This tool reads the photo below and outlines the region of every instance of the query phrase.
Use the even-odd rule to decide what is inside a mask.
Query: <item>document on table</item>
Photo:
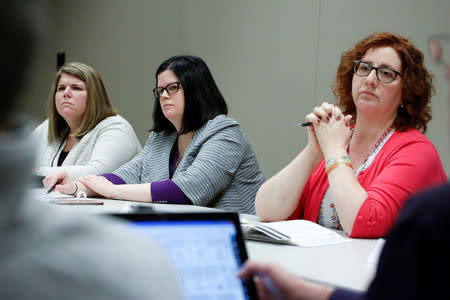
[[[261,222],[253,224],[242,224],[244,235],[246,239],[277,243],[295,245],[305,247],[314,247],[321,246],[344,243],[350,241],[350,239],[342,236],[335,232],[310,221],[304,220],[288,220],[290,221],[268,222]]]
[[[370,264],[377,265],[380,256],[386,240],[382,238],[379,238],[374,248],[370,254],[368,258],[368,263]]]
[[[105,203],[101,200],[97,199],[93,199],[87,198],[85,192],[79,192],[76,197],[72,195],[61,194],[61,193],[54,191],[47,194],[48,189],[34,189],[31,191],[31,195],[41,201],[48,202],[53,204],[66,205],[102,205]]]
[[[54,199],[72,199],[77,198],[72,195],[63,194],[56,191],[55,191],[48,193],[47,194],[48,189],[32,189],[31,194],[39,200],[46,202],[49,202],[49,200]]]

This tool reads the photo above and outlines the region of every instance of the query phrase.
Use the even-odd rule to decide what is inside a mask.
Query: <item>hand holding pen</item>
[[[65,171],[59,170],[48,175],[43,179],[43,183],[44,187],[48,188],[47,194],[48,193],[52,192],[55,190],[58,185],[64,185],[70,183],[70,179],[68,175]]]
[[[317,127],[321,124],[328,124],[333,117],[338,121],[344,118],[345,125],[349,127],[352,117],[351,115],[345,116],[343,114],[339,107],[335,106],[335,105],[324,102],[321,106],[313,108],[315,109],[305,117],[305,122],[297,124],[297,126],[304,127],[308,128],[308,143],[307,148],[311,149],[313,154],[314,152],[322,158],[323,158],[323,153],[316,134]]]
[[[352,120],[352,115],[345,116],[339,107],[332,104],[324,103],[319,107],[315,107],[313,111],[305,117],[306,121],[299,126],[308,126],[308,138],[309,142],[307,147],[315,153],[320,154],[321,157],[326,156],[331,152],[336,151],[336,149],[341,149],[341,146],[345,147],[348,142],[350,121]]]
[[[325,102],[319,107],[315,107],[313,111],[306,116],[306,122],[300,123],[296,125],[302,127],[306,127],[323,122],[328,123],[331,117],[333,117],[333,115],[336,120],[340,120],[343,116],[346,126],[349,126],[351,121],[352,117],[351,115],[344,116],[342,112],[338,106]]]
[[[56,186],[57,185],[61,183],[62,182],[58,181],[47,190],[47,194],[50,194],[48,193],[53,192]]]

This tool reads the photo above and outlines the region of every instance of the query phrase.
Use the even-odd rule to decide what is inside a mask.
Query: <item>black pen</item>
[[[48,194],[54,190],[56,186],[57,185],[61,183],[59,181],[57,182],[52,186],[48,189],[47,194]]]
[[[313,125],[311,122],[305,122],[297,124],[297,126],[302,127],[307,127]]]

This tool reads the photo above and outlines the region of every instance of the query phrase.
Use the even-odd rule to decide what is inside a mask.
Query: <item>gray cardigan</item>
[[[172,180],[183,192],[193,204],[217,208],[237,212],[254,214],[254,200],[257,191],[264,181],[264,176],[258,165],[255,155],[245,135],[236,121],[224,115],[220,115],[209,121],[196,131],[174,173]],[[177,136],[177,132],[151,132],[144,148],[135,158],[121,167],[113,173],[123,179],[126,183],[133,184],[165,180],[169,178],[169,167],[170,153]]]

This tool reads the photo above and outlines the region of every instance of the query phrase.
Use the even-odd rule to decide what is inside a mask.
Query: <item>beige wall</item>
[[[432,62],[427,47],[427,38],[434,33],[450,33],[450,0],[376,0],[302,0],[156,0],[148,1],[95,0],[91,1],[54,1],[56,6],[50,38],[36,63],[34,85],[26,93],[31,100],[23,109],[40,121],[45,118],[46,99],[56,62],[56,51],[66,51],[67,61],[79,61],[92,65],[102,76],[113,102],[123,116],[131,122],[142,143],[147,139],[146,130],[152,126],[151,116],[153,100],[151,90],[154,86],[154,71],[165,58],[177,54],[191,54],[201,56],[209,66],[230,107],[230,116],[238,120],[247,134],[266,177],[270,177],[292,159],[306,143],[306,130],[295,127],[313,107],[323,101],[334,102],[330,87],[342,52],[358,40],[375,31],[391,31],[405,35],[424,51],[428,67],[435,76],[436,94],[433,98],[433,117],[427,135],[437,147],[447,172],[450,170],[448,114],[448,84],[444,78],[442,67]]]

